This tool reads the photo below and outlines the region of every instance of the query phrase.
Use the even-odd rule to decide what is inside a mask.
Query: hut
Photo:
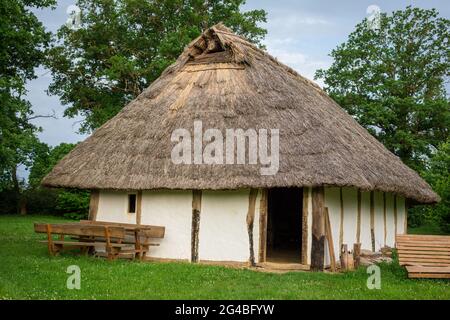
[[[342,244],[360,243],[362,248],[375,251],[385,246],[393,246],[395,234],[407,233],[407,205],[437,202],[438,198],[427,183],[365,130],[318,86],[222,25],[215,25],[189,44],[174,64],[116,116],[107,122],[59,162],[43,181],[43,186],[86,189],[91,190],[90,220],[157,225],[166,227],[166,236],[149,254],[149,258],[175,260],[255,263],[269,261],[300,263],[321,270],[329,259],[324,238],[324,212],[327,207],[336,253]],[[268,145],[272,149],[256,158],[250,152]],[[234,129],[233,141],[218,141]],[[173,158],[181,144],[184,148],[180,158]],[[215,141],[213,151],[207,148]]]

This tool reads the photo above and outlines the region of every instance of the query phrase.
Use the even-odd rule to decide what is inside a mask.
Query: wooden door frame
[[[261,195],[259,215],[259,255],[258,253],[260,263],[267,261],[267,234],[268,210],[268,193],[271,188],[261,189]],[[298,189],[302,191],[298,198],[301,199],[301,213],[302,217],[300,226],[298,226],[301,230],[302,243],[300,252],[299,263],[307,265],[308,253],[308,219],[309,193],[309,187],[299,187]]]

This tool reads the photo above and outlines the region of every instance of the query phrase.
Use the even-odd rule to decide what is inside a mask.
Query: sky
[[[261,25],[269,31],[264,41],[268,52],[312,81],[316,70],[329,67],[332,61],[328,53],[346,40],[348,35],[353,31],[354,26],[369,15],[367,11],[368,7],[372,5],[378,6],[382,12],[390,12],[404,8],[409,5],[424,8],[436,8],[442,17],[450,18],[450,0],[419,0],[415,1],[399,0],[342,0],[338,1],[324,0],[248,0],[242,10],[263,9],[268,13],[267,22]],[[38,77],[27,85],[28,92],[27,99],[32,103],[35,114],[40,115],[56,114],[56,118],[38,118],[33,122],[44,130],[39,134],[40,140],[50,145],[55,146],[63,142],[75,143],[84,140],[87,136],[78,133],[81,118],[64,118],[63,114],[65,107],[60,104],[58,96],[48,96],[46,91],[52,79],[49,71],[39,67],[36,73]],[[67,8],[71,5],[75,4],[76,0],[59,0],[56,9],[33,10],[48,31],[55,32],[68,19]],[[25,171],[20,175],[26,175]],[[323,85],[319,80],[318,84]]]

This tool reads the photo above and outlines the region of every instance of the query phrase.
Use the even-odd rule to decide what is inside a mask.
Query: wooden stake
[[[334,247],[332,236],[331,226],[329,216],[329,212],[327,207],[326,206],[324,211],[325,217],[324,216],[325,223],[325,231],[329,250],[330,262],[331,271],[334,272],[336,271],[336,260],[335,256]]]
[[[407,224],[408,218],[408,204],[406,199],[405,198],[405,202],[404,206],[405,210],[404,217],[404,232],[402,232],[406,235],[408,232],[408,222]]]
[[[344,188],[340,187],[340,219],[339,238],[339,247],[341,247],[343,243],[344,233],[344,208],[343,193],[343,189]]]
[[[397,211],[397,195],[394,195],[394,228],[395,238],[397,235],[397,222],[398,218]]]
[[[356,242],[359,243],[360,243],[361,237],[361,201],[362,195],[361,190],[358,189],[357,194],[357,225]]]
[[[192,214],[192,218],[191,241],[191,262],[196,263],[198,262],[199,235],[200,219],[201,208],[202,190],[193,190]]]
[[[387,240],[387,215],[386,198],[386,194],[387,193],[383,192],[383,210],[384,228],[384,245],[386,248]]]
[[[361,243],[355,243],[354,246],[353,253],[354,257],[354,261],[355,269],[359,267],[360,263],[361,247]]]
[[[372,251],[375,252],[375,212],[374,195],[374,191],[371,191],[370,194],[370,227],[371,237]]]
[[[250,266],[255,266],[254,244],[253,239],[253,231],[255,212],[255,208],[256,200],[258,192],[258,189],[250,189],[249,196],[249,204],[247,216],[247,227],[249,239],[249,249],[250,253],[249,258],[249,262]]]

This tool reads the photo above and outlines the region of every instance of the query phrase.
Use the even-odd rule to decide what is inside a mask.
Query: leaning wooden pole
[[[372,251],[375,252],[375,208],[374,191],[371,191],[370,194],[370,225],[371,239]]]
[[[323,271],[324,267],[324,253],[325,233],[324,210],[324,187],[314,187],[312,190],[312,233],[311,256],[311,270],[318,271]]]
[[[196,263],[198,262],[199,234],[200,222],[201,205],[202,195],[202,190],[193,190],[192,213],[192,218],[191,241],[191,262]]]
[[[250,266],[256,266],[255,259],[254,247],[253,232],[255,214],[256,200],[258,192],[258,189],[251,189],[249,195],[249,203],[247,217],[247,227],[249,239],[249,262]]]

